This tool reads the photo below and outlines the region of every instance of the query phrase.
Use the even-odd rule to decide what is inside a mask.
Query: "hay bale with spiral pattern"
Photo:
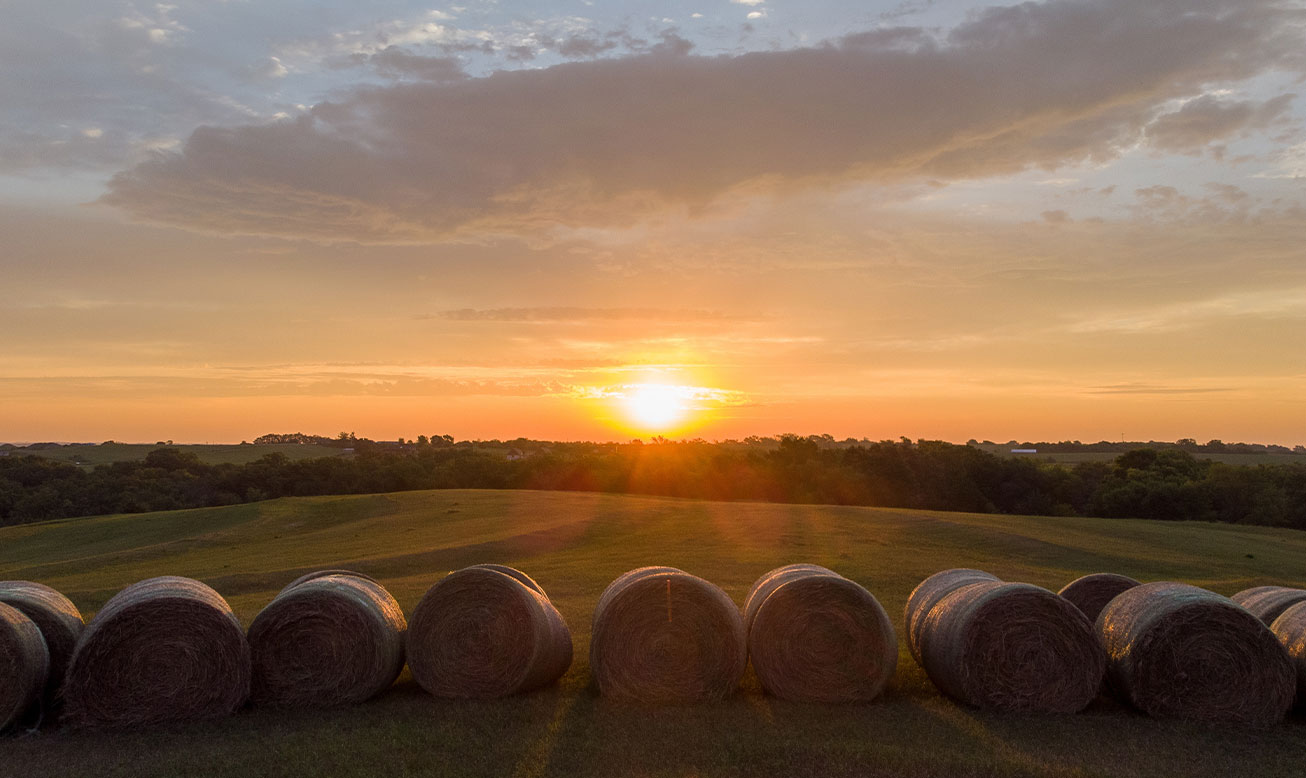
[[[48,676],[49,656],[44,639],[38,626],[22,612],[4,603],[0,603],[0,734],[19,723],[27,712],[39,704]]]
[[[1306,601],[1292,605],[1280,614],[1271,627],[1273,633],[1287,651],[1295,669],[1296,675],[1296,703],[1299,708],[1306,705]]]
[[[1070,582],[1057,593],[1077,606],[1091,622],[1095,622],[1102,609],[1117,595],[1140,584],[1140,582],[1127,576],[1113,573],[1095,573],[1082,576]]]
[[[904,617],[908,649],[919,665],[922,660],[921,646],[922,638],[921,628],[928,613],[939,601],[956,589],[979,582],[998,581],[996,577],[986,572],[974,569],[959,568],[941,571],[930,576],[920,583],[911,593],[906,604]]]
[[[251,663],[249,647],[240,623],[223,597],[200,581],[176,576],[161,576],[130,585],[111,598],[86,627],[77,643],[63,688],[64,720],[75,728],[121,728],[222,717],[235,712],[249,696]]]
[[[44,701],[48,711],[53,706],[77,641],[85,625],[80,612],[71,601],[57,590],[39,583],[27,581],[1,581],[0,586],[0,602],[12,606],[33,621],[40,630],[47,646],[49,657],[49,672],[44,694]]]
[[[1105,658],[1088,619],[1072,603],[1045,589],[1030,584],[983,581],[955,588],[932,607],[919,626],[922,667],[940,690],[957,700],[981,709],[1035,713],[1073,713],[1083,709],[1096,697],[1104,676]]]
[[[450,698],[496,698],[530,691],[557,681],[571,665],[573,644],[565,620],[534,581],[515,569],[494,565],[475,565],[451,573],[428,589],[410,618],[407,640],[408,664],[416,681],[431,695]]]
[[[753,584],[744,611],[749,656],[765,691],[786,700],[833,703],[867,702],[880,695],[896,669],[898,651],[895,632],[885,610],[870,592],[860,585],[825,568],[807,564],[793,564],[773,570]]]
[[[1134,587],[1112,600],[1098,617],[1096,628],[1106,649],[1111,682],[1138,709],[1152,716],[1265,725],[1282,720],[1291,706],[1296,684],[1295,671],[1287,651],[1266,625],[1230,599],[1197,587],[1173,582],[1155,582]]]
[[[635,702],[678,703],[723,699],[737,688],[747,664],[747,648],[744,624],[739,609],[724,591],[710,582],[671,567],[646,567],[627,572],[613,581],[602,593],[594,613],[590,649],[590,664],[594,683],[602,696]]]
[[[346,572],[336,572],[305,576],[281,591],[254,619],[247,634],[252,658],[251,701],[256,704],[282,706],[335,706],[362,703],[390,687],[403,668],[406,621],[399,605],[383,586],[369,578]]]
[[[1233,595],[1230,599],[1250,612],[1268,626],[1272,625],[1280,615],[1295,604],[1306,601],[1306,590],[1279,586],[1261,586],[1241,591]]]

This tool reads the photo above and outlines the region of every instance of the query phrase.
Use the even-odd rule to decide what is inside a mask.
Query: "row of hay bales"
[[[226,601],[213,589],[194,579],[166,575],[132,584],[111,598],[87,626],[71,602],[50,588],[26,582],[2,582],[0,600],[21,601],[33,617],[3,605],[0,723],[6,729],[35,707],[47,715],[62,706],[61,721],[74,728],[121,728],[228,715],[244,705],[323,706],[363,702],[390,686],[407,663],[416,682],[433,695],[452,698],[494,698],[528,691],[556,681],[572,664],[572,639],[566,623],[540,586],[523,572],[499,565],[476,565],[449,574],[427,591],[408,619],[383,586],[366,575],[344,570],[323,570],[292,581],[256,616],[246,633]],[[724,698],[738,686],[750,655],[765,689],[788,699],[839,702],[871,700],[881,692],[896,669],[896,636],[887,614],[866,588],[815,565],[791,565],[768,573],[753,586],[743,613],[719,587],[675,568],[647,567],[622,575],[605,590],[594,613],[590,658],[595,686],[605,697],[644,702],[689,702]]]
[[[1004,582],[981,570],[957,569],[937,573],[920,584],[908,599],[905,616],[909,650],[936,686],[947,695],[977,708],[1009,711],[1067,713],[1083,710],[1101,691],[1119,696],[1146,714],[1159,717],[1265,724],[1280,721],[1290,711],[1300,683],[1306,693],[1306,591],[1260,586],[1228,598],[1194,586],[1171,582],[1140,583],[1127,577],[1103,572],[1077,579],[1057,594],[1030,584]]]
[[[117,593],[86,626],[74,605],[53,589],[29,582],[0,582],[0,730],[52,713],[73,727],[110,728],[228,715],[244,705],[319,706],[361,703],[391,686],[406,662],[419,686],[441,698],[495,698],[527,691],[555,682],[572,664],[572,639],[566,623],[537,583],[520,571],[499,565],[477,565],[450,573],[426,592],[409,619],[380,583],[355,571],[323,570],[294,580],[259,613],[246,633],[222,596],[197,580],[168,576],[141,581]],[[1306,674],[1306,591],[1262,586],[1228,598],[1180,583],[1145,584],[1109,573],[1083,577],[1056,593],[1028,584],[1010,583],[978,570],[956,569],[930,576],[913,591],[906,606],[906,642],[912,655],[942,692],[976,708],[1030,712],[1076,712],[1107,689],[1152,715],[1265,723],[1283,718]],[[877,698],[895,673],[898,641],[885,610],[864,587],[823,567],[799,563],[772,570],[752,584],[742,612],[719,586],[671,567],[642,567],[620,576],[604,590],[594,611],[589,656],[594,685],[602,695],[637,702],[686,702],[721,699],[737,689],[750,659],[764,691],[784,699],[817,702],[865,702]]]

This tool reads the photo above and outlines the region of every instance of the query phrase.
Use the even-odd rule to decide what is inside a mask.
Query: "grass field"
[[[222,464],[246,464],[272,453],[279,453],[294,461],[312,458],[340,456],[343,450],[339,448],[311,445],[287,444],[253,445],[227,444],[184,444],[170,447],[197,455],[201,462],[211,465]],[[120,461],[142,461],[150,451],[169,446],[154,444],[105,443],[94,445],[61,446],[57,448],[15,449],[11,455],[34,455],[88,468]]]
[[[1182,580],[1228,594],[1258,583],[1306,584],[1306,533],[1232,525],[978,515],[865,508],[704,502],[584,493],[443,491],[289,499],[214,509],[64,520],[0,529],[0,579],[40,580],[67,593],[88,617],[122,586],[152,575],[179,574],[200,578],[226,596],[246,626],[283,584],[309,569],[344,566],[379,577],[409,613],[427,587],[449,570],[489,560],[517,566],[538,580],[572,626],[577,660],[558,686],[500,702],[447,702],[428,697],[405,674],[392,690],[369,704],[349,709],[294,712],[251,710],[225,720],[148,732],[97,734],[44,733],[0,739],[0,776],[532,776],[1301,776],[1306,760],[1306,717],[1265,729],[1150,720],[1104,699],[1075,716],[1016,716],[979,713],[940,697],[900,642],[899,670],[885,697],[869,706],[791,704],[763,696],[750,670],[739,693],[721,704],[654,708],[612,704],[590,691],[587,661],[590,614],[603,587],[623,571],[646,564],[672,565],[715,581],[740,604],[754,579],[775,566],[801,560],[825,565],[867,586],[888,609],[900,631],[904,601],[917,582],[942,568],[967,566],[1056,589],[1083,573],[1110,570],[1147,580]]]

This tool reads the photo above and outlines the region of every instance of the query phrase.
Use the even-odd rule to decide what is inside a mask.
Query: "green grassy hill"
[[[965,566],[1055,589],[1086,572],[1117,571],[1145,580],[1182,580],[1226,593],[1265,583],[1306,586],[1306,533],[1233,525],[978,515],[866,508],[703,502],[583,493],[442,491],[289,499],[214,509],[65,520],[0,529],[0,578],[38,580],[66,592],[88,617],[121,587],[148,576],[177,573],[206,581],[226,597],[246,625],[283,585],[303,572],[324,567],[349,567],[379,577],[409,613],[427,587],[451,569],[489,561],[519,566],[543,586],[573,629],[577,660],[559,685],[524,697],[477,703],[440,701],[426,695],[404,675],[393,690],[367,705],[334,711],[248,712],[226,720],[156,732],[79,735],[55,732],[0,740],[0,776],[268,776],[541,775],[1202,776],[1299,776],[1306,761],[1306,720],[1301,715],[1269,730],[1150,720],[1105,700],[1079,715],[1040,717],[984,714],[940,697],[901,644],[899,670],[884,699],[868,706],[836,707],[786,703],[763,696],[750,672],[740,693],[722,704],[658,708],[616,705],[588,689],[587,653],[591,610],[606,583],[628,569],[647,564],[672,565],[720,584],[739,604],[758,575],[794,560],[823,564],[867,586],[888,609],[900,631],[904,601],[917,582],[943,568]]]

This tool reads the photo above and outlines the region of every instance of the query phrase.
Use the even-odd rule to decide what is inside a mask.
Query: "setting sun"
[[[652,431],[665,431],[685,419],[688,410],[684,402],[687,392],[685,387],[657,384],[645,384],[631,387],[624,400],[627,413],[635,424]]]

